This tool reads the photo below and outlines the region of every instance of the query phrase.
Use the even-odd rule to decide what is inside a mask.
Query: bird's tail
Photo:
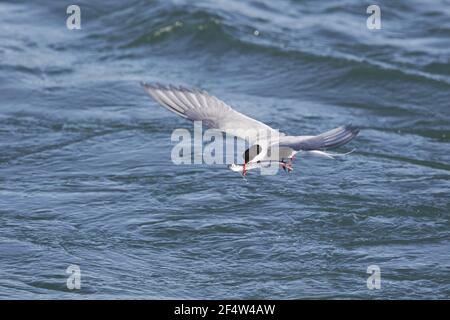
[[[322,150],[336,148],[341,146],[347,143],[357,136],[360,130],[356,127],[350,124],[342,126],[305,140],[301,141],[298,146],[300,150],[308,151],[315,150]]]

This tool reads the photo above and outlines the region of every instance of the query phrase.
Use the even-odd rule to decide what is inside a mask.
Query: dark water
[[[450,299],[450,1],[378,1],[382,11],[382,30],[367,30],[367,1],[151,1],[76,1],[81,8],[82,30],[66,29],[66,8],[72,1],[0,1],[0,298],[398,298]],[[294,173],[269,176],[250,173],[248,183],[222,165],[175,166],[170,160],[172,130],[193,126],[160,107],[139,87],[139,81],[171,83],[202,87],[247,114],[291,134],[315,134],[349,122],[361,127],[361,135],[342,151],[357,149],[342,161],[306,157],[296,160]],[[73,263],[81,267],[81,289],[70,291],[66,286],[66,268]],[[366,285],[368,265],[378,265],[381,270],[381,290],[369,290]]]

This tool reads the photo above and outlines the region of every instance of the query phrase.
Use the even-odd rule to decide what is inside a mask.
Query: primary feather
[[[252,144],[258,140],[258,138],[265,137],[269,135],[278,135],[277,131],[265,124],[249,117],[235,110],[224,102],[202,90],[179,87],[147,84],[142,84],[147,92],[164,107],[184,118],[194,121],[202,121],[203,125],[209,128],[213,128],[240,138],[247,140]]]

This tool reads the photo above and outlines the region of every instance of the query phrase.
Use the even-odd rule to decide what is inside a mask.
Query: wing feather
[[[205,91],[196,89],[188,89],[183,87],[165,86],[158,84],[153,85],[143,83],[145,89],[156,101],[169,110],[185,118],[195,121],[203,121],[203,125],[247,140],[252,144],[262,137],[266,137],[269,135],[279,135],[278,131],[261,122],[244,115],[238,112],[216,97],[209,94]]]
[[[357,136],[359,132],[358,128],[350,124],[342,126],[326,132],[316,136],[305,136],[291,137],[293,136],[282,138],[280,141],[280,147],[290,147],[296,151],[303,150],[307,151],[314,150],[323,150],[327,149],[336,148],[343,145],[347,143]]]

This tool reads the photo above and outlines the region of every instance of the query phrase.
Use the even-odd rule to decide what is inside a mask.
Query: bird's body
[[[315,136],[291,136],[281,133],[265,124],[242,114],[233,109],[222,101],[202,90],[188,89],[182,87],[142,84],[147,92],[164,107],[184,118],[194,121],[201,121],[207,127],[224,132],[248,141],[251,146],[243,155],[244,161],[243,165],[233,164],[229,166],[232,171],[241,172],[245,175],[248,170],[265,167],[274,162],[281,165],[284,170],[292,171],[292,161],[295,155],[301,151],[311,152],[318,155],[333,157],[330,153],[323,151],[344,145],[354,138],[359,133],[359,129],[351,125],[345,125]]]

